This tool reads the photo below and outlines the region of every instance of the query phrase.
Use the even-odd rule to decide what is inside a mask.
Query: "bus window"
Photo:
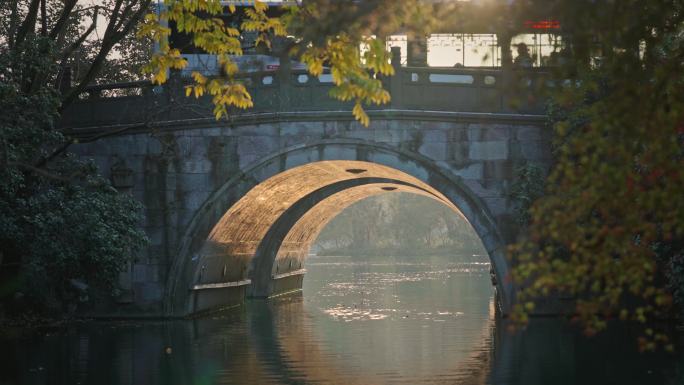
[[[497,44],[497,39],[495,34],[432,34],[428,39],[428,65],[432,67],[496,67],[500,66],[500,61],[501,51]]]
[[[557,65],[562,47],[561,37],[554,34],[521,34],[511,38],[511,50],[514,63],[524,63],[527,61],[517,57],[526,50],[530,57],[532,66],[535,67],[541,67]],[[525,65],[520,66],[525,67]]]

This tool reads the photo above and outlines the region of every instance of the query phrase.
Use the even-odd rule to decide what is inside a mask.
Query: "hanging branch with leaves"
[[[282,17],[272,17],[267,14],[268,6],[262,1],[255,1],[244,12],[245,18],[238,29],[227,25],[221,18],[225,9],[219,0],[166,0],[160,14],[147,14],[147,24],[141,28],[140,35],[150,37],[159,44],[159,50],[153,57],[146,69],[155,84],[164,84],[167,80],[167,72],[172,69],[180,70],[188,65],[178,49],[169,46],[168,39],[172,32],[168,25],[173,21],[177,32],[191,35],[194,46],[209,54],[216,55],[223,74],[217,77],[208,77],[198,72],[192,72],[193,85],[186,86],[186,95],[200,97],[205,94],[211,95],[214,106],[214,114],[217,119],[226,116],[230,107],[245,109],[254,106],[244,82],[237,76],[239,69],[233,58],[243,54],[240,37],[245,32],[257,32],[255,44],[272,48],[272,38],[285,38],[289,34],[288,28],[305,25],[320,16],[320,9],[313,5],[290,7]],[[312,76],[318,76],[328,69],[336,86],[329,94],[340,101],[354,101],[353,116],[366,127],[369,123],[369,118],[362,105],[389,103],[390,96],[383,86],[377,75],[389,76],[395,74],[390,62],[390,56],[383,41],[374,37],[339,33],[316,41],[302,40],[290,45],[287,54],[304,62]],[[232,15],[237,11],[235,5],[226,7]],[[361,44],[367,48],[364,53],[360,53]]]

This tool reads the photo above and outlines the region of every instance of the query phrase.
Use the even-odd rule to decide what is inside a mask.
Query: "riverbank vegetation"
[[[565,83],[555,94],[549,110],[553,125],[555,164],[546,182],[545,195],[531,204],[529,226],[526,238],[510,249],[517,263],[515,278],[523,287],[520,298],[525,302],[518,306],[515,316],[522,321],[533,308],[535,298],[561,295],[577,297],[577,316],[589,334],[602,330],[609,319],[632,320],[641,323],[675,316],[673,302],[683,305],[681,274],[684,248],[684,113],[684,7],[679,1],[648,2],[634,1],[613,2],[553,1],[550,10],[572,34],[566,48],[573,58],[558,69],[557,77]],[[667,336],[646,326],[641,348],[649,350],[661,344],[671,349]]]
[[[0,25],[0,184],[0,318],[7,317],[36,322],[44,317],[65,317],[81,307],[108,300],[118,292],[118,274],[130,263],[145,244],[146,238],[140,227],[142,206],[129,195],[118,193],[90,161],[79,159],[67,150],[74,140],[58,127],[59,115],[94,81],[115,80],[127,71],[136,73],[136,61],[127,61],[126,55],[140,52],[141,43],[133,38],[134,28],[148,9],[150,1],[106,1],[88,8],[75,1],[27,0],[0,3],[0,16],[5,22]],[[98,26],[107,25],[104,34],[99,36]],[[115,46],[125,55],[112,56]],[[121,50],[121,44],[131,44],[131,50]]]

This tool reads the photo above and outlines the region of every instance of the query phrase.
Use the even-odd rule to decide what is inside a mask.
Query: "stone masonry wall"
[[[122,191],[130,193],[145,206],[145,221],[142,225],[151,240],[147,250],[121,279],[125,292],[119,301],[133,311],[160,314],[166,280],[180,239],[192,218],[208,197],[230,178],[253,163],[283,149],[335,139],[356,139],[368,144],[381,144],[421,155],[432,160],[441,168],[459,177],[468,188],[482,200],[496,220],[507,242],[513,240],[516,234],[515,222],[507,193],[517,167],[527,161],[546,167],[550,159],[550,137],[541,119],[477,119],[439,118],[421,119],[373,119],[368,129],[355,122],[330,120],[269,122],[234,126],[227,122],[216,122],[211,126],[168,127],[151,131],[131,133],[105,138],[96,142],[76,145],[72,149],[82,157],[93,159],[105,176],[110,177],[113,169],[132,169],[132,186],[118,186]]]

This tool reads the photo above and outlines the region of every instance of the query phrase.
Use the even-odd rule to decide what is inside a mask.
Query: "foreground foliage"
[[[315,0],[289,7],[281,17],[267,15],[268,6],[263,1],[255,0],[245,12],[245,17],[239,27],[228,25],[219,17],[225,13],[220,0],[164,0],[160,15],[148,14],[148,24],[140,30],[140,36],[150,37],[160,45],[160,51],[154,55],[146,69],[152,76],[153,83],[166,83],[168,70],[186,68],[187,62],[176,48],[170,47],[168,41],[171,30],[166,23],[173,22],[178,32],[190,34],[194,46],[207,53],[216,55],[224,76],[208,79],[199,72],[193,72],[194,84],[186,88],[187,96],[209,94],[215,106],[214,113],[217,119],[227,114],[230,107],[250,108],[253,104],[244,82],[238,75],[238,68],[231,56],[243,54],[240,36],[246,32],[257,33],[255,44],[264,46],[281,59],[284,66],[293,58],[306,64],[309,74],[319,77],[326,69],[331,75],[335,86],[329,95],[339,100],[355,102],[352,113],[358,121],[367,126],[370,119],[362,106],[369,104],[382,104],[390,102],[390,95],[383,87],[380,76],[393,76],[394,72],[383,37],[402,28],[408,31],[425,29],[434,19],[429,15],[432,7],[415,0],[405,1],[374,0],[364,2]],[[228,11],[234,15],[237,10],[234,5],[229,5]],[[358,49],[365,46],[363,53]]]
[[[73,310],[80,304],[116,295],[119,274],[133,259],[147,240],[140,229],[141,207],[131,196],[118,193],[99,173],[94,164],[78,159],[66,150],[74,141],[57,127],[59,112],[67,107],[89,83],[121,65],[107,60],[112,49],[124,39],[146,12],[149,1],[108,0],[88,9],[79,5],[76,0],[56,1],[27,0],[0,4],[0,15],[9,22],[0,26],[0,135],[0,282],[0,299],[11,311],[46,310],[59,314]],[[98,17],[110,23],[101,40],[91,40]],[[80,66],[72,84],[63,84],[70,66]],[[92,15],[89,23],[83,23],[85,15]]]
[[[526,303],[517,306],[515,317],[524,322],[539,296],[568,296],[577,298],[577,315],[590,334],[605,329],[607,319],[616,318],[641,322],[672,316],[673,293],[683,306],[681,273],[684,239],[684,33],[684,11],[682,2],[578,2],[554,1],[552,7],[565,26],[576,34],[571,48],[576,59],[558,75],[573,78],[572,85],[557,93],[553,109],[555,138],[556,163],[547,181],[546,195],[532,206],[529,237],[511,249],[518,263],[514,277],[523,287],[520,298]],[[671,348],[666,335],[646,327],[641,349],[654,349],[660,342]],[[600,58],[594,62],[580,60],[590,41],[590,33],[596,34],[603,48]]]

